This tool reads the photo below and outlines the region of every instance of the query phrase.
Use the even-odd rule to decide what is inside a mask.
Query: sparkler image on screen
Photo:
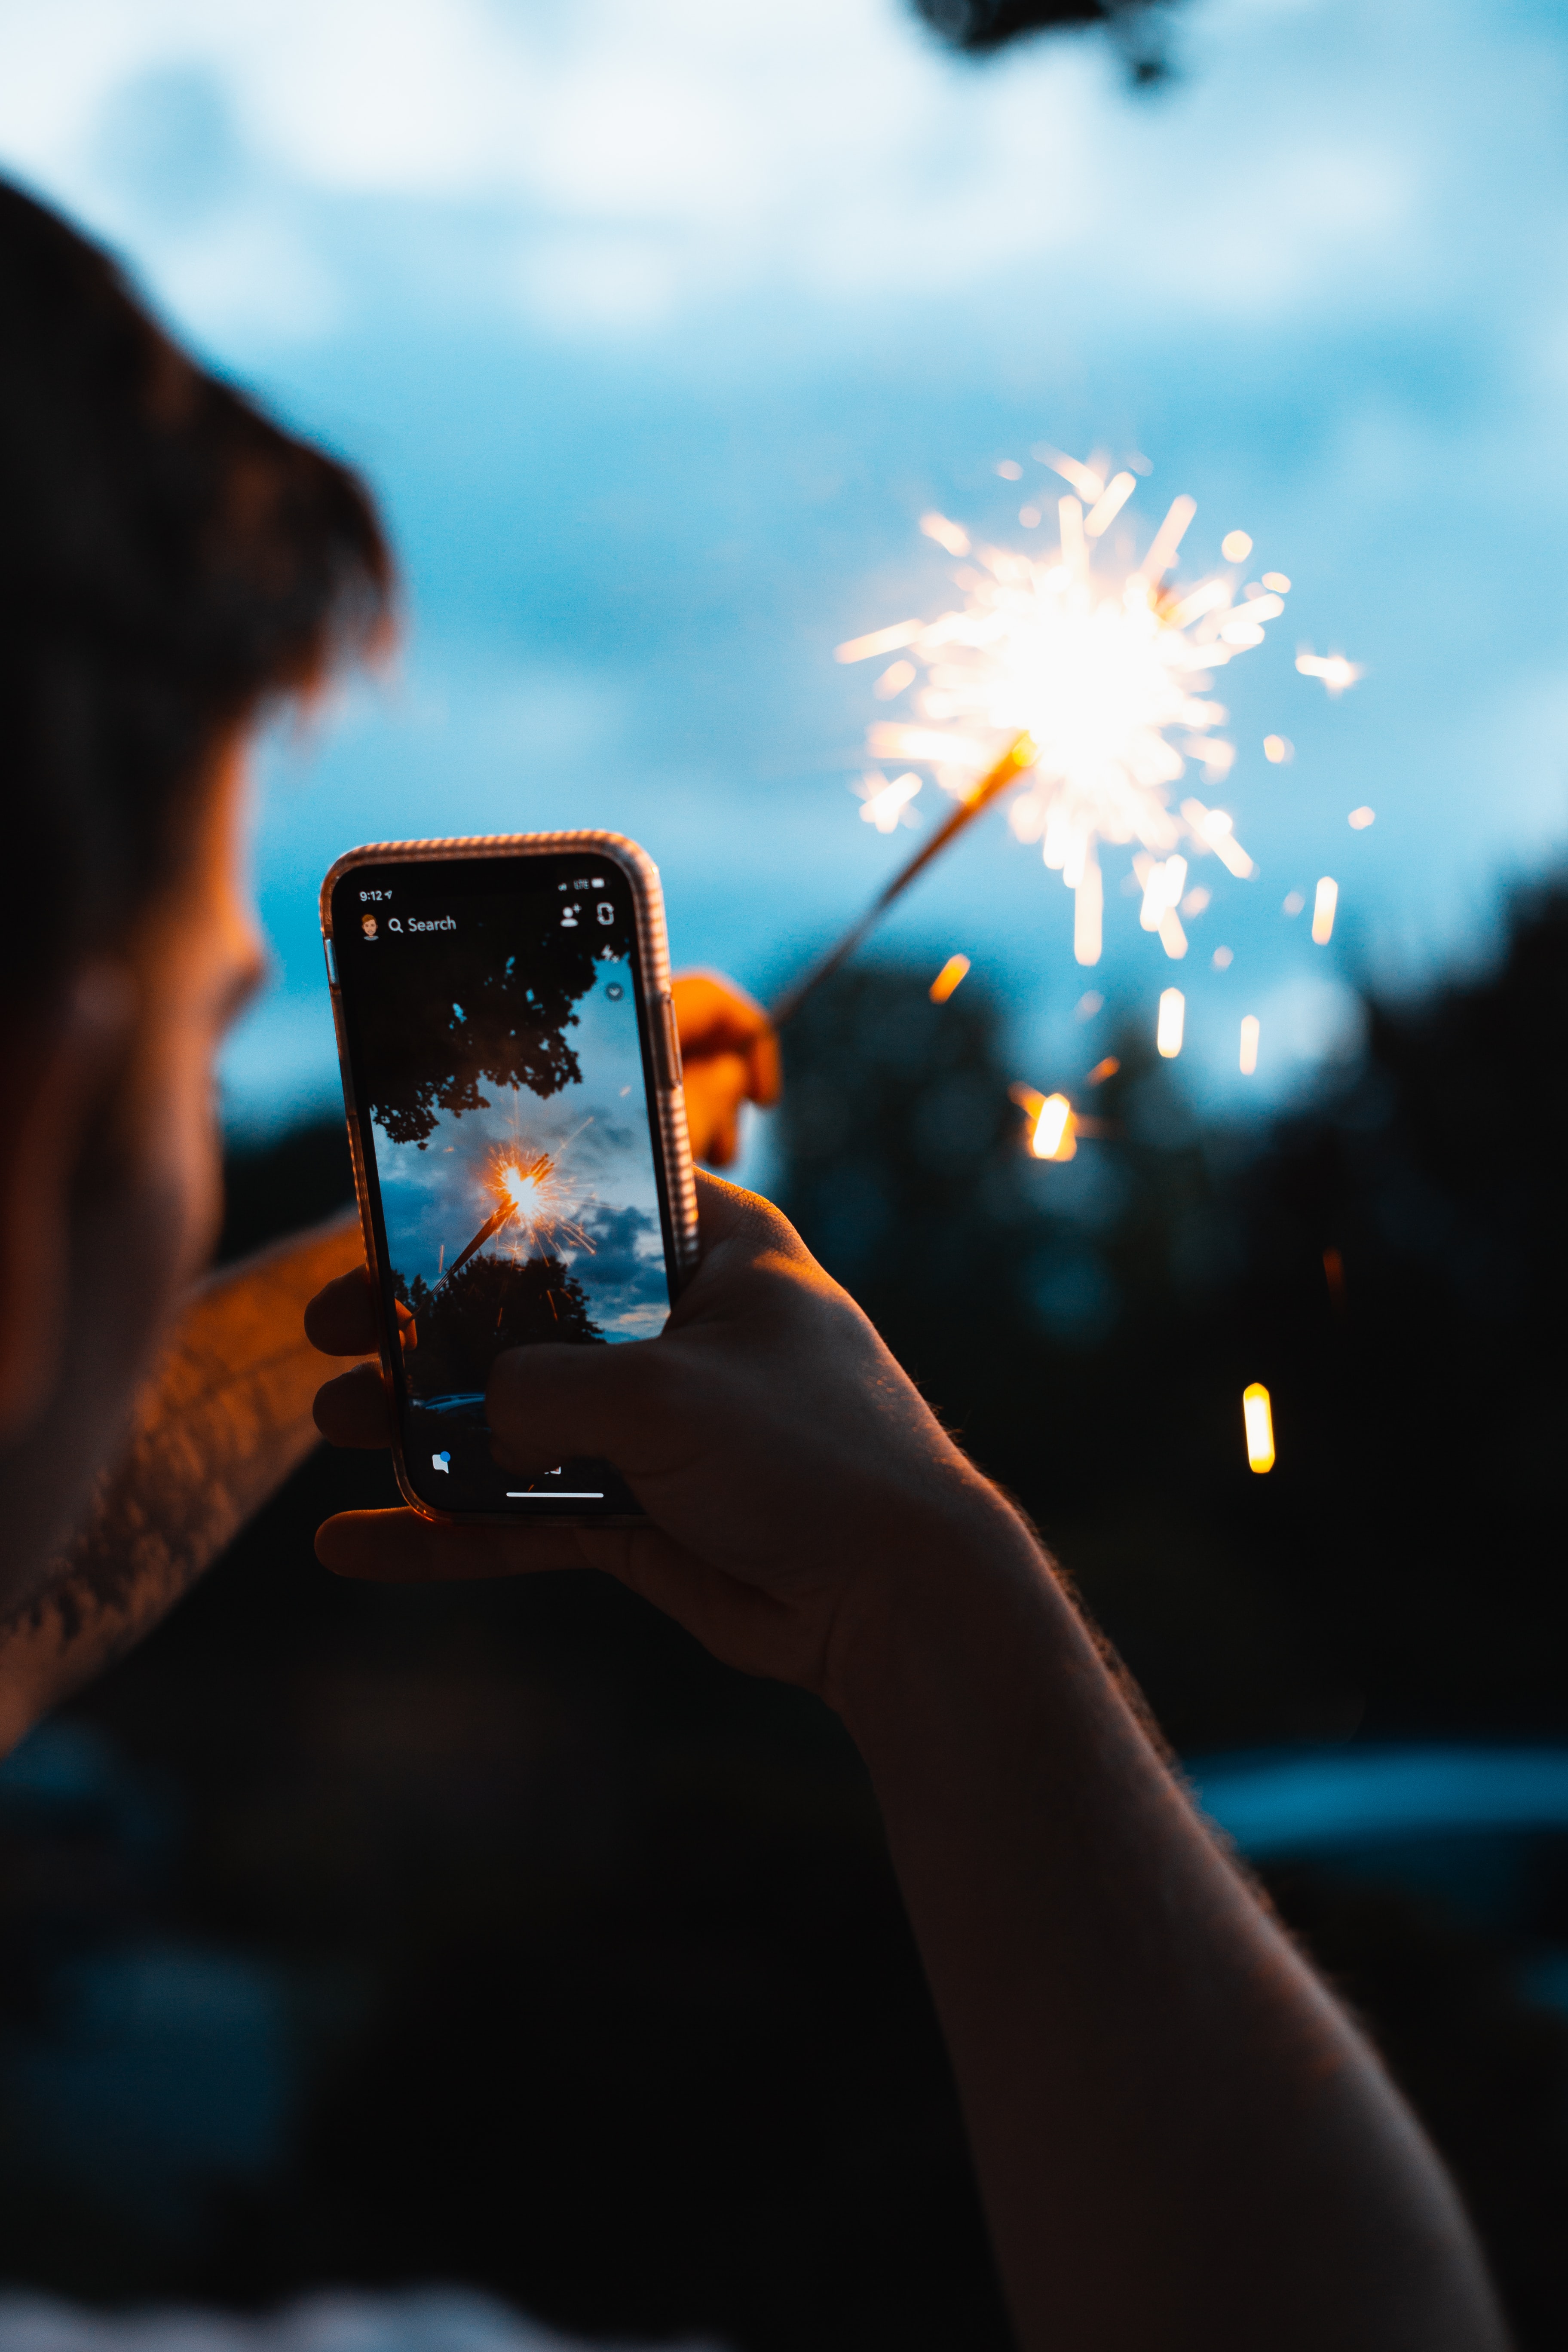
[[[658,1180],[648,1126],[628,888],[608,863],[580,859],[575,875],[505,893],[462,887],[463,874],[426,867],[386,880],[353,875],[354,895],[377,896],[376,926],[340,926],[384,1238],[384,1261],[401,1339],[405,1462],[419,1491],[438,1505],[469,1509],[577,1492],[561,1469],[530,1486],[503,1476],[490,1459],[484,1393],[491,1365],[501,1351],[542,1340],[605,1345],[657,1336],[670,1306]]]

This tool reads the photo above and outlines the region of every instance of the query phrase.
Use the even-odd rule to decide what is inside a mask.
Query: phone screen
[[[490,1366],[501,1351],[542,1340],[607,1346],[658,1335],[672,1304],[670,1215],[649,1120],[654,1072],[630,878],[605,855],[564,853],[353,866],[332,890],[332,936],[355,1108],[390,1325],[400,1334],[395,1363],[405,1473],[419,1497],[438,1509],[522,1517],[634,1513],[637,1502],[606,1463],[568,1460],[529,1481],[493,1463],[484,1399]]]

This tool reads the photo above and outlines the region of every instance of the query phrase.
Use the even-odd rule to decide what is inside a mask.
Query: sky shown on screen
[[[617,961],[599,966],[595,984],[575,1006],[570,1043],[580,1075],[547,1098],[523,1087],[483,1087],[484,1107],[458,1115],[442,1111],[424,1142],[394,1143],[378,1125],[374,1140],[390,1261],[406,1285],[418,1276],[431,1291],[497,1207],[496,1170],[506,1164],[526,1168],[542,1152],[552,1161],[549,1216],[538,1234],[509,1223],[487,1245],[491,1255],[517,1258],[544,1255],[558,1258],[582,1286],[592,1319],[608,1339],[654,1337],[663,1328],[669,1305],[635,1005],[626,988],[626,966]]]
[[[1139,96],[1095,38],[1030,42],[983,66],[945,56],[894,0],[586,0],[568,10],[526,0],[139,0],[1,5],[0,160],[114,241],[175,323],[210,356],[363,467],[384,499],[406,572],[409,633],[398,667],[268,746],[255,864],[278,976],[227,1060],[236,1120],[278,1122],[329,1102],[334,1066],[313,909],[320,874],[355,840],[587,824],[643,840],[663,868],[676,959],[722,964],[764,994],[854,912],[918,835],[879,836],[856,812],[874,669],[834,664],[838,640],[952,602],[952,560],[915,528],[932,507],[1002,541],[1034,487],[1056,498],[1031,445],[1152,459],[1133,510],[1147,533],[1179,490],[1198,500],[1186,547],[1200,567],[1237,528],[1292,584],[1286,619],[1217,682],[1239,754],[1222,794],[1259,874],[1193,873],[1214,894],[1178,969],[1121,889],[1127,852],[1107,857],[1106,956],[1092,976],[1072,963],[1070,897],[994,818],[909,898],[889,939],[932,961],[962,950],[1015,1007],[1022,1072],[1067,1079],[1099,1031],[1074,1019],[1085,986],[1148,1013],[1173,978],[1188,994],[1184,1080],[1231,1108],[1275,1099],[1354,1034],[1350,981],[1411,986],[1490,952],[1506,888],[1560,859],[1568,822],[1568,38],[1559,11],[1527,0],[1211,0],[1176,15],[1173,83]],[[1345,651],[1366,675],[1339,699],[1294,668],[1298,647]],[[1308,935],[1321,876],[1340,883],[1332,941]],[[1236,1070],[1242,1013],[1262,1019],[1257,1077]]]

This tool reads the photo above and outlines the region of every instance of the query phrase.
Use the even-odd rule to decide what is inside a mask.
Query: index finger
[[[363,1355],[377,1351],[378,1339],[375,1302],[368,1269],[363,1265],[328,1283],[306,1306],[304,1319],[305,1334],[313,1347],[329,1355]]]
[[[671,982],[683,1060],[701,1060],[731,1052],[745,1058],[748,1097],[765,1108],[777,1099],[782,1087],[778,1043],[768,1011],[720,972],[700,970],[676,975]]]

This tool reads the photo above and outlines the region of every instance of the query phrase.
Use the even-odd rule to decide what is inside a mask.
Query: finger
[[[701,1059],[712,1053],[748,1050],[752,1041],[770,1030],[769,1017],[762,1005],[723,975],[710,971],[695,971],[676,976],[671,986],[683,1058]]]
[[[405,1583],[503,1578],[551,1570],[598,1568],[629,1580],[629,1570],[641,1551],[674,1552],[668,1540],[654,1530],[554,1527],[536,1522],[518,1528],[453,1526],[432,1522],[407,1509],[350,1512],[331,1517],[318,1528],[314,1544],[318,1559],[334,1574],[353,1580]],[[657,1573],[651,1558],[640,1564],[644,1577]]]
[[[312,1412],[317,1428],[329,1443],[341,1447],[373,1449],[388,1447],[392,1437],[391,1416],[380,1368],[374,1364],[364,1364],[329,1381],[317,1391]]]
[[[710,1161],[725,1159],[724,1139],[729,1137],[731,1153],[738,1106],[748,1091],[749,1063],[741,1054],[726,1052],[686,1063],[683,1087],[691,1147],[694,1156]]]
[[[647,1381],[646,1356],[654,1340],[605,1348],[536,1343],[500,1355],[491,1366],[485,1403],[494,1454],[501,1465],[536,1475],[540,1467],[575,1458],[607,1458],[629,1476],[647,1451],[648,1398],[654,1385]]]
[[[695,1171],[703,1261],[731,1244],[749,1250],[776,1252],[783,1256],[809,1260],[809,1254],[787,1219],[770,1202],[700,1168]],[[624,1344],[615,1351],[621,1356],[629,1351]]]
[[[783,1075],[779,1039],[771,1024],[752,1041],[748,1056],[748,1097],[760,1108],[770,1108],[779,1100],[783,1087]]]
[[[304,1319],[305,1334],[313,1347],[329,1355],[362,1355],[374,1351],[378,1343],[376,1304],[368,1269],[363,1265],[328,1283],[307,1305]]]

